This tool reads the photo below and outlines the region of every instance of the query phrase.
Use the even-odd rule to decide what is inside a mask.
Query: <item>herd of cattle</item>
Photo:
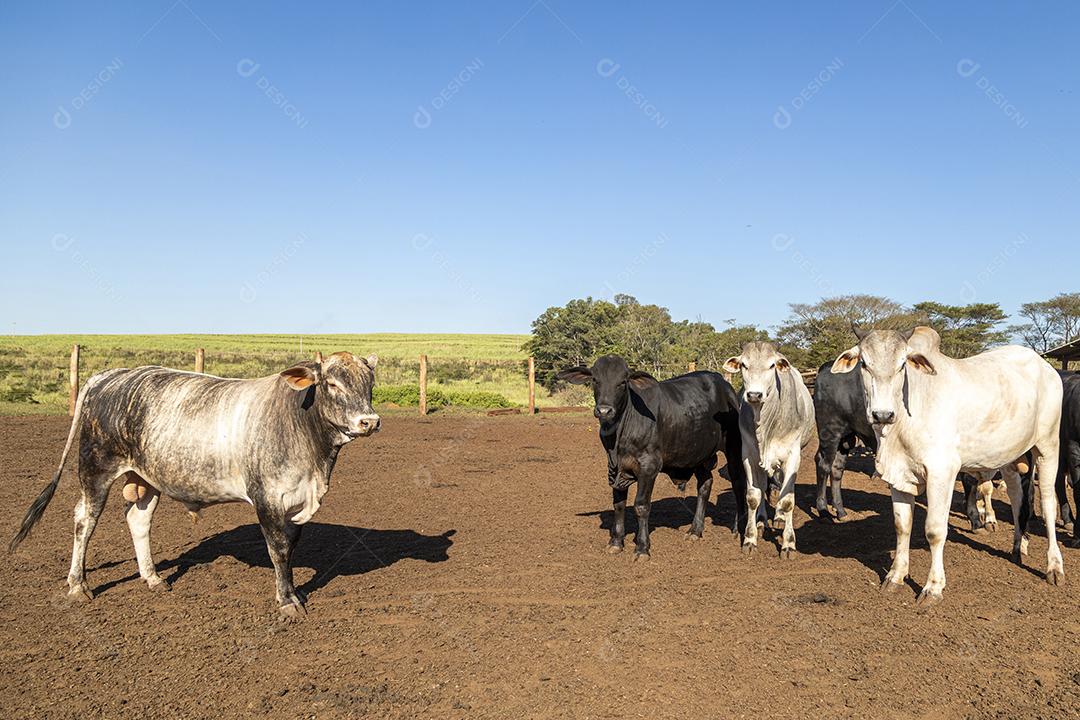
[[[769,517],[770,491],[777,495],[771,524],[781,530],[780,557],[795,557],[795,484],[804,447],[817,435],[817,510],[828,514],[827,483],[837,518],[845,516],[840,484],[847,457],[858,441],[874,452],[876,472],[890,488],[896,533],[896,555],[882,586],[887,591],[901,590],[909,572],[909,547],[915,495],[926,494],[925,530],[933,562],[918,603],[940,602],[945,584],[943,556],[952,491],[957,478],[964,482],[971,525],[997,525],[990,498],[999,473],[1008,489],[1014,520],[1014,561],[1026,553],[1032,477],[1037,476],[1048,542],[1046,579],[1057,585],[1065,576],[1056,536],[1056,517],[1072,521],[1064,485],[1080,483],[1080,373],[1057,373],[1031,349],[1009,346],[961,360],[941,354],[937,332],[922,326],[906,333],[888,330],[856,331],[859,343],[820,369],[813,397],[798,372],[771,342],[750,342],[723,369],[742,378],[741,394],[718,372],[698,371],[660,382],[614,355],[559,373],[561,380],[592,386],[615,510],[608,551],[623,551],[629,486],[637,484],[633,507],[637,517],[635,560],[650,558],[649,516],[655,479],[662,471],[682,488],[693,478],[697,481],[697,506],[687,537],[701,538],[719,452],[724,453],[737,508],[733,532],[740,533],[744,553],[754,553]],[[371,403],[376,360],[341,351],[320,362],[302,362],[275,375],[254,380],[229,379],[157,367],[109,370],[91,377],[80,392],[59,468],[27,512],[9,549],[25,539],[53,497],[77,434],[81,498],[77,504],[68,594],[74,601],[93,598],[85,576],[85,551],[113,484],[120,478],[140,575],[152,591],[169,589],[150,557],[150,523],[161,493],[182,502],[193,514],[212,504],[243,501],[254,506],[275,570],[278,607],[287,618],[304,614],[304,599],[293,584],[291,560],[303,526],[319,508],[341,447],[354,439],[377,432],[382,424]]]

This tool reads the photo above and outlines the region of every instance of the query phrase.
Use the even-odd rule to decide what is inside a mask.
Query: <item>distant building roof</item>
[[[1050,350],[1044,353],[1044,357],[1062,361],[1067,361],[1080,360],[1080,336],[1071,341]]]

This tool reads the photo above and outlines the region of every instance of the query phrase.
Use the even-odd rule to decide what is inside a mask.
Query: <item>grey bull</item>
[[[230,379],[158,367],[109,370],[90,377],[80,395],[57,473],[30,507],[9,549],[14,550],[39,520],[57,488],[76,434],[80,434],[78,475],[82,495],[75,509],[75,530],[67,594],[76,601],[93,599],[85,575],[86,549],[113,484],[123,477],[127,519],[141,575],[152,591],[169,589],[151,560],[150,522],[162,494],[177,500],[193,512],[217,503],[246,502],[254,506],[275,570],[278,607],[283,615],[293,618],[304,614],[304,600],[293,585],[291,559],[303,526],[319,508],[341,447],[355,438],[375,433],[382,424],[370,405],[377,357],[361,358],[346,352],[332,354],[325,362],[303,362],[272,376],[252,380]]]

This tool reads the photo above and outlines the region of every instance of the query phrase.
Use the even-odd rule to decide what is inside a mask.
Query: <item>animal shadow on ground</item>
[[[411,530],[381,530],[315,522],[306,524],[293,556],[293,568],[311,568],[315,573],[310,580],[297,588],[307,596],[321,589],[337,577],[358,575],[408,559],[424,560],[433,563],[447,561],[455,530],[451,529],[439,535],[427,536]],[[273,569],[260,527],[256,524],[248,524],[208,537],[176,558],[157,563],[159,572],[171,586],[196,566],[208,564],[221,557],[230,556],[252,567]],[[113,586],[139,577],[135,575],[102,586],[95,591],[99,593]]]

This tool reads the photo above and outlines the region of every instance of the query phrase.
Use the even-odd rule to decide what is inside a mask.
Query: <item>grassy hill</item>
[[[301,359],[310,359],[317,350],[327,354],[344,349],[364,356],[375,352],[380,358],[376,384],[388,392],[391,386],[401,388],[418,384],[418,357],[422,352],[429,356],[429,386],[443,391],[450,402],[483,406],[494,401],[477,393],[494,393],[519,406],[527,402],[526,356],[521,347],[528,335],[432,334],[373,333],[305,336],[276,334],[234,335],[70,335],[0,336],[0,413],[66,413],[68,363],[72,343],[81,345],[81,376],[85,378],[103,369],[154,364],[192,370],[196,348],[206,349],[205,372],[227,377],[257,377],[274,373]],[[538,392],[538,403],[549,404],[546,393]],[[409,397],[409,393],[395,392],[385,397]]]

